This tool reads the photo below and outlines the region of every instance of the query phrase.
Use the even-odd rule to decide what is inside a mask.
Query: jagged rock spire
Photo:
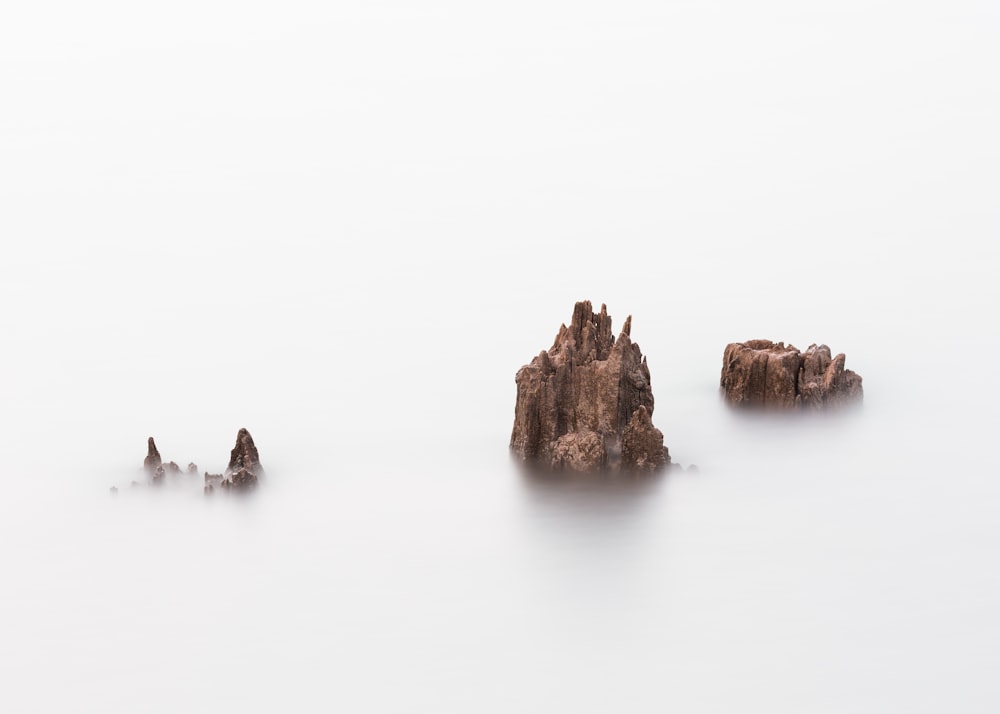
[[[153,437],[149,436],[147,443],[147,455],[144,460],[143,466],[145,471],[151,476],[154,475],[158,467],[162,466],[162,461],[161,456],[157,448]]]
[[[236,444],[231,452],[231,457],[225,473],[227,478],[223,485],[228,481],[235,487],[252,487],[256,485],[259,477],[263,476],[264,471],[260,463],[258,451],[248,430],[242,427],[237,434]]]
[[[613,336],[611,319],[604,304],[599,313],[594,313],[590,301],[576,302],[569,327],[562,325],[551,348],[541,353],[518,371],[516,378],[518,390],[510,447],[515,456],[557,469],[586,470],[604,468],[633,468],[640,462],[655,469],[669,462],[668,450],[633,458],[623,454],[623,434],[638,409],[645,409],[646,419],[637,424],[636,429],[654,428],[649,420],[654,405],[649,369],[638,345],[630,341],[631,316],[627,319],[617,340]]]

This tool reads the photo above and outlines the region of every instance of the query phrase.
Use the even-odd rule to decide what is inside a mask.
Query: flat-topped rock
[[[570,325],[562,325],[551,348],[542,352],[516,374],[517,396],[510,448],[515,457],[555,470],[592,471],[601,469],[651,471],[667,465],[670,460],[661,432],[651,424],[654,403],[648,365],[638,345],[630,341],[631,315],[627,318],[617,341],[612,332],[612,322],[603,304],[599,313],[594,313],[590,301],[576,303]]]
[[[725,348],[720,384],[726,400],[733,406],[775,410],[810,409],[828,409],[862,402],[863,397],[862,378],[853,371],[845,369],[846,356],[842,353],[832,358],[829,346],[812,344],[803,354],[795,346],[763,340],[752,340],[742,343],[731,343]]]

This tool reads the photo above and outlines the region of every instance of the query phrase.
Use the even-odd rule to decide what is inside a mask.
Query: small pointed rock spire
[[[225,473],[226,479],[231,481],[234,487],[249,488],[257,485],[258,477],[263,476],[264,472],[260,462],[258,451],[248,430],[242,427],[237,434],[236,444],[231,452],[231,458]]]
[[[157,468],[161,466],[162,460],[159,452],[157,448],[153,437],[149,436],[147,444],[148,444],[147,455],[144,460],[144,468],[150,476],[156,473]]]

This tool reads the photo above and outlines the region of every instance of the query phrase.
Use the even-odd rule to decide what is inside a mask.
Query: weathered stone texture
[[[638,471],[653,471],[665,463],[663,459],[665,452],[662,432],[653,426],[650,415],[645,406],[640,406],[633,414],[624,430],[622,438],[622,463],[627,470]]]
[[[844,368],[846,359],[844,353],[832,358],[829,347],[812,345],[803,353],[791,345],[763,340],[753,340],[743,343],[731,343],[725,349],[720,384],[727,402],[735,406],[779,410],[802,408],[825,409],[859,402],[863,399],[862,378],[852,371]]]
[[[562,325],[551,348],[543,351],[516,373],[517,396],[510,448],[519,458],[558,470],[589,471],[604,468],[634,468],[641,461],[643,471],[669,463],[669,455],[662,445],[659,453],[623,454],[623,433],[639,408],[645,409],[647,422],[654,405],[648,366],[638,346],[630,340],[631,316],[627,319],[617,340],[612,333],[611,320],[603,304],[599,313],[593,313],[591,302],[577,302],[569,327]],[[649,449],[649,442],[637,438],[629,442]]]
[[[260,463],[259,455],[249,431],[242,427],[238,433],[236,443],[231,452],[231,459],[226,470],[225,475],[234,488],[251,488],[257,485],[259,476],[263,476],[264,470]]]

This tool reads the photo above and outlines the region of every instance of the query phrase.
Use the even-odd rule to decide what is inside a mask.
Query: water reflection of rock
[[[541,511],[542,515],[555,516],[590,527],[617,526],[619,520],[633,522],[638,514],[653,498],[664,482],[664,476],[605,470],[593,472],[554,472],[544,467],[516,462],[525,495],[530,506]]]
[[[589,628],[602,628],[602,616],[609,602],[636,609],[658,585],[663,564],[656,561],[655,554],[664,541],[665,486],[673,479],[657,475],[627,475],[620,473],[554,473],[522,467],[518,484],[522,518],[518,525],[524,541],[523,564],[527,574],[524,580],[533,598],[549,599],[553,604],[552,617],[565,617],[569,623],[587,622]]]

